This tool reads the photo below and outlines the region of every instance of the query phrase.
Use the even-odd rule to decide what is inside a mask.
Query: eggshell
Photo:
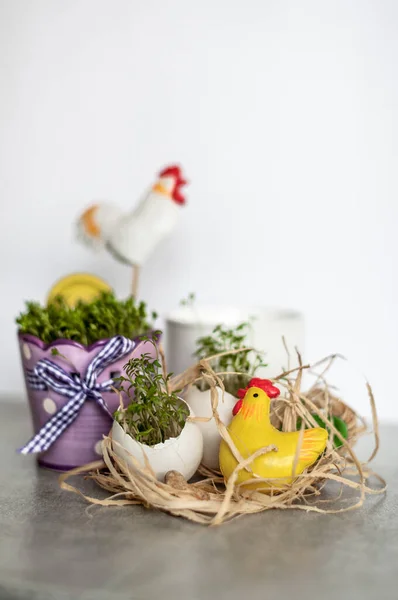
[[[196,422],[203,435],[203,454],[202,463],[206,466],[213,469],[219,470],[219,451],[221,439],[212,411],[210,390],[200,391],[194,384],[188,391],[185,399],[187,403],[197,417],[211,417],[211,420],[207,422]],[[224,394],[224,402],[222,399],[222,390],[217,387],[218,397],[218,404],[217,411],[222,422],[227,426],[232,421],[232,410],[238,399],[226,392]]]
[[[179,471],[187,481],[194,475],[201,461],[203,452],[203,439],[201,431],[197,424],[188,421],[178,437],[169,439],[162,443],[151,446],[138,442],[129,434],[127,434],[118,422],[114,421],[111,431],[113,443],[113,452],[128,464],[133,464],[132,455],[144,468],[146,456],[158,480],[163,481],[166,473],[171,470]],[[190,417],[195,416],[190,408]]]

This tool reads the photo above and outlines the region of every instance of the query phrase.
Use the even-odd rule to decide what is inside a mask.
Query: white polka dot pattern
[[[95,453],[101,456],[102,456],[102,440],[99,440],[95,445],[94,449]]]
[[[49,398],[45,398],[43,401],[43,407],[46,413],[52,415],[57,411],[57,407],[53,399]]]
[[[24,343],[23,346],[23,353],[26,359],[29,360],[31,357],[31,351],[29,345],[26,343]]]

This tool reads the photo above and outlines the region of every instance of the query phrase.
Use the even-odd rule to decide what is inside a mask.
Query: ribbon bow
[[[39,360],[33,371],[29,371],[27,375],[28,384],[35,390],[44,390],[49,387],[59,394],[70,399],[40,430],[36,435],[18,451],[23,454],[27,454],[46,451],[73,422],[77,417],[86,400],[94,400],[111,418],[112,416],[102,396],[103,392],[111,391],[113,378],[98,384],[97,379],[104,369],[134,349],[137,343],[122,336],[115,336],[108,342],[94,358],[88,366],[83,379],[77,374],[70,374],[55,363],[48,359]]]

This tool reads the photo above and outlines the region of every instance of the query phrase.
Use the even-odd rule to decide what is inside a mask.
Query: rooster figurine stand
[[[171,233],[175,226],[179,217],[180,209],[185,203],[185,198],[182,193],[181,188],[187,183],[182,175],[181,168],[175,164],[164,169],[159,173],[158,178],[133,211],[126,213],[113,204],[101,203],[92,205],[79,217],[77,226],[79,239],[91,247],[98,248],[104,248],[114,256],[118,261],[131,266],[133,270],[132,283],[132,295],[137,298],[138,290],[140,269],[143,264],[154,251],[158,244]]]

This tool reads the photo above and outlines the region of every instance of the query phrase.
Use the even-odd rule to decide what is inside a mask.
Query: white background
[[[177,306],[181,298],[194,290],[200,301],[287,306],[303,310],[307,319],[307,358],[314,360],[336,350],[348,356],[372,382],[382,418],[398,418],[396,382],[398,320],[396,262],[398,252],[397,113],[398,3],[394,0],[309,1],[253,0],[140,0],[0,0],[0,251],[1,301],[0,390],[14,392],[23,390],[13,319],[27,298],[43,299],[57,277],[78,270],[92,271],[104,277],[123,295],[129,291],[130,271],[104,254],[96,255],[73,241],[72,222],[90,201],[108,198],[127,208],[133,205],[162,165],[179,160],[191,182],[188,204],[173,238],[166,241],[145,267],[140,294],[161,313]],[[365,395],[346,369],[341,378],[355,407],[368,414]]]

